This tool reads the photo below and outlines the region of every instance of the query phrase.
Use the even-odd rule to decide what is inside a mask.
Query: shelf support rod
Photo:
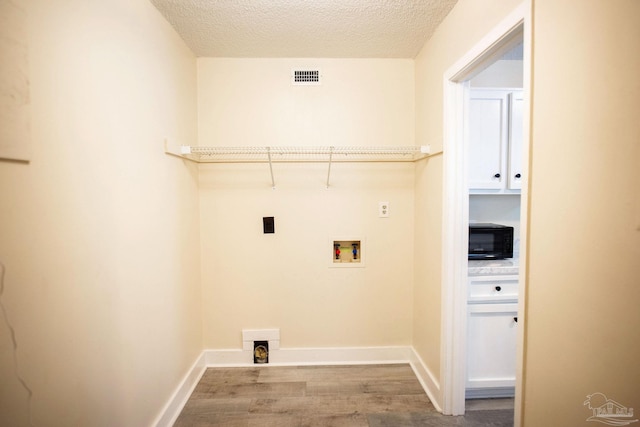
[[[334,146],[331,146],[330,148],[328,166],[328,170],[327,177],[326,188],[328,189],[330,185],[330,177],[332,161],[332,157],[334,149]]]
[[[276,190],[275,189],[275,184],[273,172],[271,154],[271,148],[269,147],[265,147],[267,148],[267,152],[269,165],[271,180],[272,185],[272,189]]]

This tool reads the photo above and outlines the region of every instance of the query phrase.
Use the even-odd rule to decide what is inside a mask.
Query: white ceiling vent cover
[[[318,69],[292,69],[292,85],[321,85],[321,71]]]

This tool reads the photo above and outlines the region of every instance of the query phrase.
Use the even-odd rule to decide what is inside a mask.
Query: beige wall
[[[586,418],[593,414],[583,403],[589,394],[600,392],[623,405],[638,410],[640,406],[640,343],[637,332],[640,322],[640,167],[640,102],[638,42],[640,38],[640,2],[633,0],[591,0],[578,3],[565,0],[551,3],[540,1],[534,3],[533,89],[530,232],[524,400],[524,426],[557,425],[587,425]]]
[[[230,59],[198,58],[199,94],[198,98],[199,132],[199,145],[324,145],[414,145],[414,108],[413,61],[398,59]],[[292,68],[319,68],[322,72],[322,84],[318,86],[292,86],[290,79]]]
[[[274,164],[276,189],[272,191],[268,165],[202,165],[200,169],[204,342],[206,348],[240,348],[242,328],[281,328],[281,347],[317,347],[407,345],[411,344],[413,280],[413,164],[333,164],[330,188],[326,190],[327,164]],[[413,60],[199,59],[199,140],[202,145],[413,145],[414,112]],[[365,268],[329,268],[333,237],[364,237]],[[289,78],[292,67],[319,66],[323,73],[323,85],[315,87],[292,87]],[[263,216],[275,216],[276,234],[262,234]],[[378,201],[390,201],[391,217],[378,219]]]
[[[18,370],[33,392],[32,409],[34,426],[106,425],[133,426],[150,425],[202,348],[201,337],[197,169],[163,153],[163,137],[194,142],[196,133],[196,60],[147,0],[96,2],[77,0],[34,0],[24,2],[29,22],[32,160],[29,164],[0,162],[0,260],[6,267],[2,301],[16,333]],[[27,396],[14,374],[13,353],[8,327],[0,320],[0,425],[28,426]]]
[[[425,45],[416,59],[415,72],[416,96],[416,144],[431,144],[434,152],[442,149],[443,133],[443,74],[488,32],[519,5],[521,1],[486,1],[460,0],[429,41]],[[440,379],[441,289],[442,196],[442,155],[419,164],[416,169],[415,198],[415,274],[414,323],[413,346],[436,379]]]

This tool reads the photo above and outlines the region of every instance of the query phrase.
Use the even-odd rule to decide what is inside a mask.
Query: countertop
[[[498,260],[482,260],[468,261],[468,276],[493,275],[517,275],[519,272],[519,258],[513,258]]]

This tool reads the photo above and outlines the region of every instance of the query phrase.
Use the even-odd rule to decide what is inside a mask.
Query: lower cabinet
[[[469,279],[469,296],[467,308],[467,365],[466,398],[510,397],[514,396],[516,375],[516,350],[518,321],[517,294],[510,292],[498,294],[514,286],[514,278],[479,277]],[[484,295],[483,289],[493,295]],[[496,292],[496,288],[502,291]]]

